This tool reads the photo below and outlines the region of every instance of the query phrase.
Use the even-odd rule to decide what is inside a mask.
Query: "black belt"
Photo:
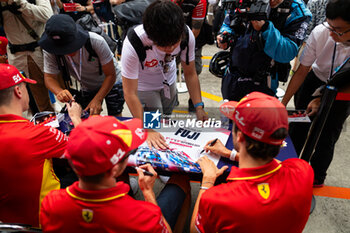
[[[16,45],[9,43],[7,44],[9,44],[9,48],[12,54],[14,54],[18,52],[29,51],[35,51],[35,48],[39,46],[37,42],[36,41],[31,43],[25,44]]]

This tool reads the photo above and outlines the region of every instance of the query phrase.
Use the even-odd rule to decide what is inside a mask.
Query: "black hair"
[[[15,86],[13,86],[2,90],[0,90],[0,106],[8,105],[10,103]]]
[[[102,181],[106,174],[106,172],[102,172],[104,173],[95,174],[97,175],[86,176],[82,176],[78,175],[81,180],[87,183],[98,184]]]
[[[143,18],[143,25],[146,32],[149,38],[157,45],[162,47],[171,46],[179,42],[184,31],[184,27],[185,25],[183,13],[180,7],[175,4],[169,0],[157,0],[148,6],[144,13]]]
[[[350,13],[349,15],[350,9],[350,1],[348,0],[329,0],[329,1],[326,7],[326,18],[333,20],[337,18],[340,18],[349,23],[350,23]]]
[[[258,159],[265,160],[272,159],[277,156],[280,150],[281,145],[273,145],[261,142],[251,138],[242,132],[245,138],[246,142],[246,149],[250,156],[251,155],[254,159]],[[275,131],[271,136],[272,139],[283,139],[287,137],[288,131],[286,128],[280,128]],[[239,130],[237,126],[235,124],[234,129],[235,134]]]

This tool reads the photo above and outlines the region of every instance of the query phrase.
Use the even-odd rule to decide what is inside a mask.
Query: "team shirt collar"
[[[130,187],[126,184],[122,182],[118,182],[115,187],[109,188],[110,189],[96,190],[84,190],[80,188],[79,188],[78,184],[79,182],[78,181],[66,188],[66,191],[69,196],[75,199],[87,202],[102,202],[109,201],[120,198],[128,194]]]
[[[282,166],[282,164],[281,164],[274,159],[269,163],[265,165],[259,167],[253,168],[240,168],[233,166],[232,165],[231,171],[227,179],[228,181],[237,180],[248,180],[257,179],[271,174],[279,170]]]
[[[25,122],[29,122],[29,121],[21,116],[20,116],[13,114],[2,114],[4,115],[0,115],[0,123],[12,123]]]

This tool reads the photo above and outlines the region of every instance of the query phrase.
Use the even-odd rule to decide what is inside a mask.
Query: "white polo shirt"
[[[312,66],[312,68],[317,77],[325,83],[329,77],[332,64],[332,60],[335,42],[330,35],[330,31],[326,27],[321,24],[314,28],[309,37],[306,43],[305,49],[304,49],[300,59],[301,64],[305,66]],[[350,55],[350,44],[336,43],[336,50],[334,62],[333,67],[333,72],[336,67],[341,65]]]
[[[176,64],[175,57],[180,51],[180,45],[172,52],[173,60],[165,64],[169,65],[168,72],[164,73],[164,64],[165,52],[159,50],[148,37],[142,25],[138,25],[134,30],[141,40],[144,46],[152,46],[152,49],[146,50],[146,57],[143,70],[141,66],[138,55],[127,37],[124,40],[121,59],[122,72],[122,76],[129,79],[138,79],[138,91],[146,91],[161,90],[164,86],[163,81],[166,80],[171,86],[176,80]],[[188,45],[189,53],[189,63],[195,59],[195,39],[192,32],[188,27],[189,35],[189,41]],[[186,62],[186,56],[187,48],[181,52],[181,60]]]

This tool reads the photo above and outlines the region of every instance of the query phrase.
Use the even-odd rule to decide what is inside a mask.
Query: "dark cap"
[[[83,29],[80,25],[76,24],[74,20],[68,15],[62,14],[57,14],[59,15],[54,15],[47,21],[44,32],[41,38],[38,43],[45,50],[50,53],[57,55],[64,55],[72,53],[78,50],[83,47],[89,37],[88,32]]]

